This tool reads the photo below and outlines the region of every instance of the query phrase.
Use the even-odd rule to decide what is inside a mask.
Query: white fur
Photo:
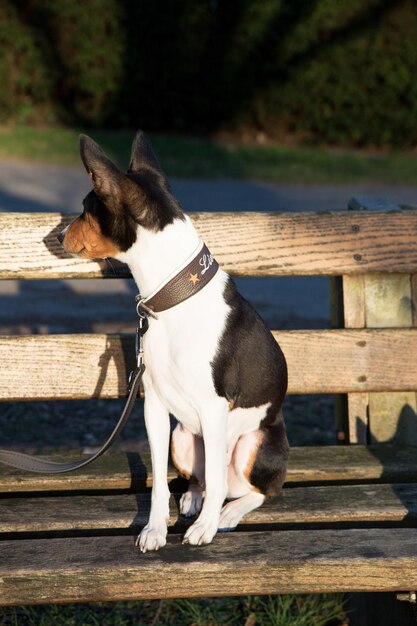
[[[221,510],[228,491],[227,480],[227,465],[232,457],[234,448],[241,435],[257,429],[268,405],[255,408],[230,410],[227,400],[218,396],[215,390],[211,366],[227,320],[229,308],[222,297],[228,274],[219,269],[211,281],[198,293],[172,308],[159,313],[157,320],[149,318],[149,328],[144,337],[144,356],[146,368],[143,380],[145,388],[145,418],[151,451],[153,471],[153,486],[150,519],[138,540],[142,552],[157,549],[166,543],[168,507],[167,466],[169,427],[169,413],[173,414],[190,433],[203,437],[205,461],[205,497],[200,516],[185,534],[184,543],[196,544],[210,543],[218,528]],[[128,251],[119,255],[118,259],[128,264],[143,296],[148,297],[190,260],[200,244],[200,239],[187,216],[185,221],[178,220],[156,233],[138,227],[137,241]],[[186,515],[196,512],[201,503],[201,494],[191,493],[184,496],[181,508]],[[232,515],[233,522],[249,504],[249,500]],[[254,498],[251,503],[259,507],[260,498]]]
[[[219,522],[219,530],[226,531],[234,529],[238,524],[244,515],[263,504],[265,497],[263,494],[251,491],[234,501],[227,503],[222,509]]]

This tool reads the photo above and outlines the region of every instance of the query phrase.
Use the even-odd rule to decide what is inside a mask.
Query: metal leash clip
[[[149,327],[148,315],[140,309],[141,307],[141,297],[140,295],[136,297],[137,306],[136,308],[138,319],[136,330],[135,343],[136,367],[129,373],[127,389],[129,395],[132,384],[139,371],[143,372],[145,368],[143,357],[143,337]]]
[[[136,353],[137,366],[140,366],[143,362],[143,336],[148,329],[149,323],[147,315],[141,312],[138,316],[138,321],[136,330],[135,345],[135,355]]]

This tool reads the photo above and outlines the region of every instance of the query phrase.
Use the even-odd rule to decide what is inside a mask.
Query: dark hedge
[[[291,133],[304,140],[333,143],[408,146],[417,144],[417,8],[414,0],[84,0],[0,0],[0,121],[81,123],[85,125],[142,127],[151,130],[208,133],[219,129],[263,131],[276,139]]]

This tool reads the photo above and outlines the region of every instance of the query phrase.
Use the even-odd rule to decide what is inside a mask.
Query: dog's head
[[[116,258],[121,252],[125,252],[136,242],[139,227],[155,231],[162,230],[176,219],[185,219],[181,207],[172,195],[167,178],[161,169],[148,138],[140,130],[133,141],[130,165],[125,175],[108,157],[97,143],[85,135],[80,135],[80,154],[85,167],[92,180],[93,189],[83,200],[84,212],[57,236],[59,240],[68,252],[89,259]]]

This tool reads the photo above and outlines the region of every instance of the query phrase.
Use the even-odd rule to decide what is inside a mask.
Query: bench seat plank
[[[355,483],[375,482],[392,483],[417,482],[417,448],[396,446],[388,444],[380,445],[376,444],[369,446],[327,446],[295,447],[291,448],[286,484],[291,485],[298,484]],[[0,493],[67,492],[127,490],[138,492],[143,491],[152,485],[150,456],[148,451],[140,453],[108,453],[93,464],[70,474],[52,475],[33,474],[5,466],[0,465]],[[70,460],[81,457],[79,453],[58,456],[59,460]],[[171,465],[168,472],[169,481],[174,481],[177,477],[176,471]]]
[[[372,272],[415,272],[417,267],[417,250],[415,244],[417,233],[417,210],[401,211],[357,211],[286,213],[191,213],[190,217],[202,237],[225,270],[238,276],[317,275],[336,275]],[[65,252],[55,236],[77,216],[54,213],[8,213],[0,216],[0,279],[32,279],[113,277],[115,272],[103,261],[99,263],[75,258]],[[115,264],[116,275],[123,277],[130,275],[125,265]],[[384,220],[381,231],[381,216]]]
[[[4,541],[0,543],[0,603],[4,605],[85,601],[231,595],[360,591],[392,591],[417,588],[417,529],[317,530],[246,533],[229,533],[218,535],[212,544],[202,548],[180,545],[180,535],[169,536],[167,547],[155,553],[141,554],[133,544],[134,536],[125,536]]]
[[[134,335],[78,334],[69,335],[5,336],[0,337],[0,353],[2,365],[0,372],[0,398],[4,400],[42,399],[47,400],[125,397],[127,376],[134,365]],[[417,388],[417,328],[400,328],[396,329],[350,329],[295,331],[273,331],[274,336],[281,346],[288,362],[289,378],[288,392],[293,394],[306,393],[340,393],[372,391],[411,391]],[[16,363],[16,353],[20,359]]]
[[[254,525],[268,527],[288,525],[315,524],[372,523],[376,525],[380,523],[400,524],[405,521],[409,527],[417,524],[417,484],[394,484],[362,485],[311,487],[286,489],[276,501],[266,503],[261,507],[247,514],[240,524],[240,529]],[[31,533],[97,531],[125,531],[133,528],[136,532],[147,523],[150,509],[150,493],[100,496],[90,495],[66,497],[0,498],[0,534],[26,532]],[[178,514],[178,508],[172,495],[171,501],[169,525],[177,530],[186,528],[191,522]]]

